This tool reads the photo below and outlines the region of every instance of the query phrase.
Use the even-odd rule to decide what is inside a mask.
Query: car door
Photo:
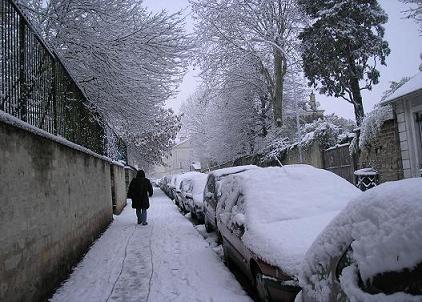
[[[228,238],[230,251],[233,259],[241,270],[247,275],[249,271],[247,256],[247,250],[242,240],[242,236],[243,236],[245,232],[245,228],[244,224],[239,224],[236,220],[231,220],[227,228],[229,232],[226,232]],[[238,204],[242,198],[242,195],[240,194],[235,202],[234,206],[238,206]]]
[[[216,228],[215,218],[216,218],[216,206],[215,185],[215,177],[211,174],[208,178],[204,194],[204,205],[205,215],[207,215],[209,222]]]

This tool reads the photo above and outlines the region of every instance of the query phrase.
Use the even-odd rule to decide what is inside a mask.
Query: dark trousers
[[[146,223],[147,221],[147,209],[136,209],[136,213],[138,221],[138,223]]]

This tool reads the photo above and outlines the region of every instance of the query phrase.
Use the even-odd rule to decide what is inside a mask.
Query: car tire
[[[223,239],[221,234],[218,229],[215,231],[217,235],[217,243],[219,244],[223,244]]]
[[[207,217],[205,214],[204,220],[205,228],[207,233],[209,233],[213,231],[213,229],[207,218]]]
[[[223,261],[226,266],[230,269],[232,268],[232,263],[227,247],[224,243],[223,241],[222,245],[223,251]]]
[[[197,217],[196,213],[193,211],[191,211],[191,216],[193,220],[197,221],[198,218]]]
[[[255,272],[255,281],[254,283],[257,295],[258,295],[259,301],[264,302],[269,302],[271,301],[267,287],[263,280],[263,274],[259,271],[257,272]]]

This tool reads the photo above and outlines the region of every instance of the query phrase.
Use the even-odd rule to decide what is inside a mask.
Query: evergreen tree
[[[309,85],[319,89],[320,93],[342,98],[353,104],[355,112],[356,122],[359,126],[364,116],[361,90],[366,89],[371,90],[373,84],[377,84],[380,74],[376,67],[379,61],[385,66],[385,58],[389,55],[390,50],[387,42],[383,40],[384,32],[383,24],[387,22],[387,16],[376,0],[298,0],[301,6],[312,21],[310,25],[303,30],[299,37],[303,43],[303,51],[302,56],[305,74],[309,81]]]

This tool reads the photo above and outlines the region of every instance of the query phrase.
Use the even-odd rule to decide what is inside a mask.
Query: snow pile
[[[416,178],[394,182],[385,183],[363,193],[353,200],[326,228],[320,235],[306,254],[306,258],[300,278],[300,284],[307,294],[319,301],[328,301],[331,287],[335,287],[336,282],[330,274],[329,268],[345,251],[350,244],[353,251],[352,260],[359,269],[361,278],[365,282],[369,281],[379,273],[402,270],[406,268],[411,269],[422,261],[422,179]],[[351,278],[349,269],[341,279],[341,286],[346,293],[353,295],[355,291],[349,289],[354,285],[349,283]],[[413,301],[408,297],[404,299],[393,301]],[[355,297],[358,302],[367,300]],[[370,295],[362,292],[371,301]]]
[[[384,106],[378,106],[366,116],[363,120],[360,128],[359,147],[362,150],[371,145],[371,141],[375,140],[384,122],[388,120],[393,119],[393,111],[390,105]]]
[[[277,266],[290,275],[297,276],[301,267],[303,258],[306,251],[320,232],[339,211],[344,208],[350,199],[359,194],[359,190],[345,180],[330,172],[305,165],[290,165],[290,166],[266,168],[249,171],[228,177],[223,181],[221,198],[217,210],[219,217],[223,223],[230,228],[244,224],[245,230],[242,240],[251,251],[270,264]]]

